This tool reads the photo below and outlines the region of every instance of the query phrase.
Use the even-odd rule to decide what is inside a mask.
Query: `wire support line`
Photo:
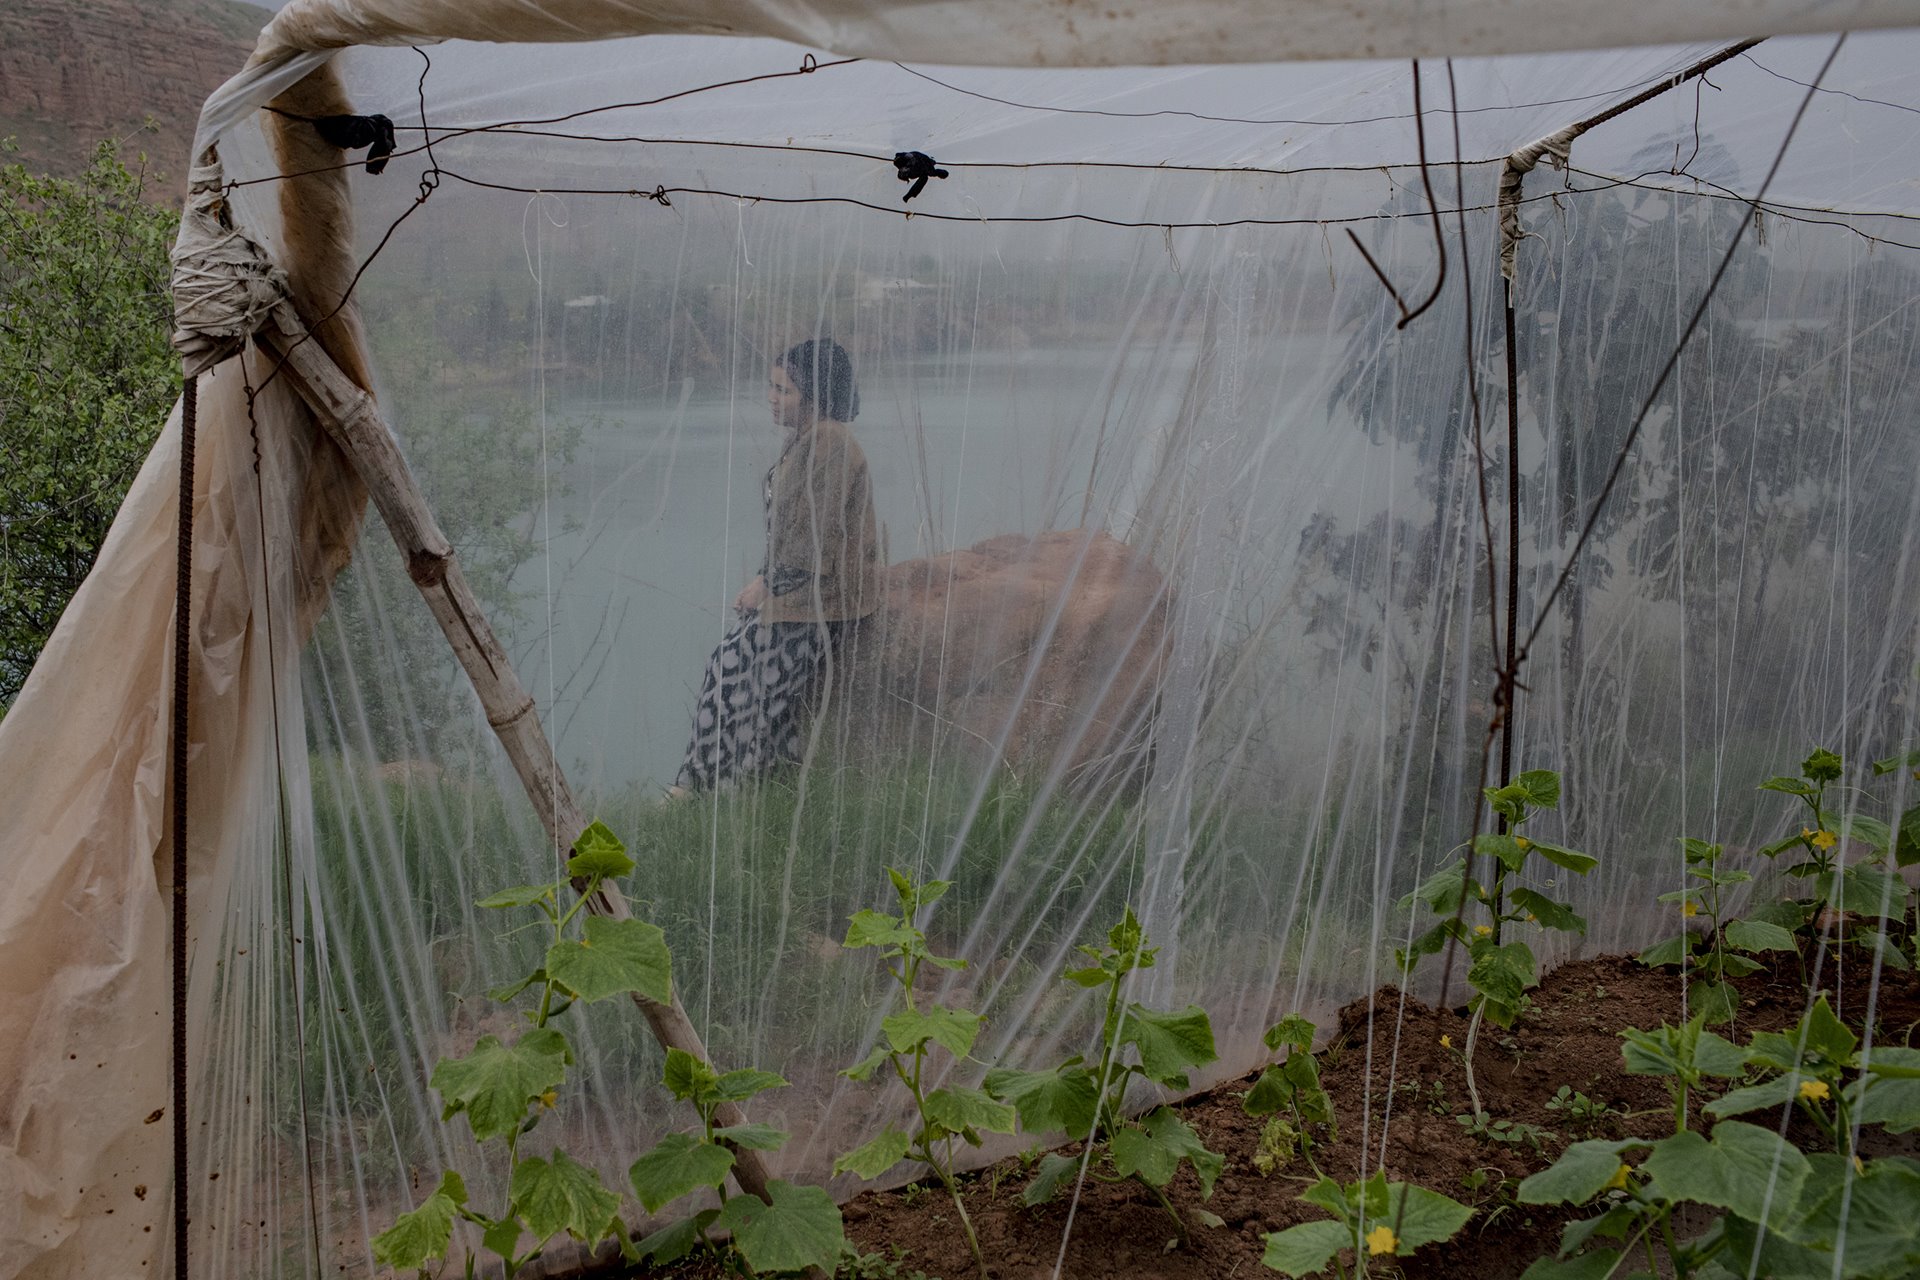
[[[442,125],[447,134],[485,138],[528,138],[596,144],[666,146],[769,151],[853,159],[891,167],[892,154],[799,143],[753,142],[721,139],[621,134],[598,134],[526,128],[506,124]],[[1373,174],[1418,168],[1418,161],[1395,161],[1366,164],[1334,164],[1285,167],[1250,165],[1206,165],[1165,162],[1086,160],[1001,161],[997,160],[954,161],[942,158],[941,166],[956,170],[1108,169],[1121,171],[1214,174],[1287,177],[1331,173]],[[1464,163],[1478,166],[1502,164],[1504,156],[1483,156]],[[421,153],[423,146],[395,150],[393,159]],[[420,132],[418,126],[395,126],[398,131]],[[248,184],[275,181],[275,177],[247,180]]]
[[[862,62],[858,57],[820,63],[809,53],[796,70],[765,73],[702,85],[647,99],[600,105],[554,116],[502,121],[480,126],[448,127],[437,140],[443,144],[475,133],[509,131],[517,127],[559,124],[602,113],[655,106],[704,93],[762,82],[796,77]],[[352,159],[338,164],[227,184],[229,189],[357,167],[364,162]],[[423,112],[421,126],[394,126],[396,131],[423,132],[431,139],[430,127]],[[412,155],[431,148],[431,141],[425,146],[394,151],[390,158]],[[412,46],[425,58],[424,49]]]
[[[1820,93],[1847,98],[1864,105],[1883,107],[1899,111],[1920,115],[1920,107],[1888,100],[1869,97],[1830,87],[1810,84],[1772,68],[1747,53],[1742,56],[1756,68],[1773,77],[1802,88],[1811,88]]]
[[[1754,219],[1742,219],[1706,288],[1633,421],[1566,562],[1536,612],[1536,616],[1518,653],[1508,655],[1507,671],[1515,673],[1551,615],[1552,607],[1570,579],[1572,572],[1593,537],[1600,518],[1631,457],[1639,435],[1703,318]],[[1764,180],[1750,205],[1758,209],[1780,168],[1817,89],[1847,41],[1844,32],[1835,41],[1795,113]]]
[[[1136,111],[1056,106],[1018,101],[959,86],[902,63],[894,62],[894,67],[955,93],[1019,109],[1048,113],[1130,119],[1178,117],[1213,123],[1327,128],[1359,124],[1392,122],[1418,118],[1413,113],[1395,113],[1335,119],[1271,118],[1226,116],[1168,108]],[[1670,79],[1670,75],[1661,75],[1616,88],[1573,97],[1508,104],[1496,104],[1458,109],[1453,114],[1463,115],[1502,111],[1531,109],[1610,99]],[[1437,107],[1431,114],[1442,114]]]

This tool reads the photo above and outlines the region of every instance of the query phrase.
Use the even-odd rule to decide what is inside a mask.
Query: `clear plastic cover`
[[[1914,150],[1914,37],[1852,39],[1808,109],[1759,215],[1748,209],[1832,40],[1773,41],[1577,140],[1570,170],[1529,176],[1514,287],[1517,457],[1511,460],[1494,190],[1508,151],[1634,94],[1711,51],[1700,48],[1476,60],[1423,66],[1430,216],[1403,63],[1021,73],[860,63],[674,95],[800,67],[803,50],[766,42],[669,38],[593,45],[356,50],[343,55],[357,109],[393,117],[403,149],[383,176],[355,175],[369,266],[358,287],[384,410],[530,691],[574,789],[635,856],[634,909],[667,931],[678,993],[717,1063],[783,1074],[752,1114],[795,1132],[775,1170],[810,1181],[904,1106],[901,1091],[838,1076],[874,1044],[892,990],[874,954],[841,947],[851,914],[890,902],[887,866],[955,884],[925,919],[936,949],[969,962],[936,988],[987,1019],[965,1077],[1083,1049],[1097,1012],[1061,972],[1131,904],[1161,951],[1152,996],[1210,1011],[1223,1078],[1260,1060],[1259,1034],[1285,1012],[1320,1013],[1390,981],[1414,920],[1399,902],[1469,837],[1495,695],[1488,579],[1504,595],[1508,518],[1518,516],[1521,671],[1513,767],[1559,770],[1566,798],[1538,831],[1601,859],[1594,873],[1535,884],[1586,916],[1588,952],[1651,941],[1654,896],[1680,883],[1680,835],[1751,849],[1780,834],[1749,786],[1821,742],[1860,761],[1915,734],[1920,186],[1888,159]],[[199,1168],[245,1174],[195,1183],[195,1221],[214,1224],[205,1275],[367,1274],[369,1242],[452,1161],[480,1194],[497,1174],[426,1086],[433,1065],[517,1024],[486,992],[538,961],[538,937],[476,898],[554,874],[554,853],[390,543],[374,518],[285,689],[274,845],[245,852],[210,957],[218,978],[195,1086]],[[850,354],[886,572],[883,608],[849,628],[805,730],[804,763],[664,803],[686,753],[704,666],[766,554],[765,493],[783,441],[767,405],[770,365],[807,338],[832,338]],[[676,1115],[645,1022],[616,1000],[570,1013],[580,1069],[528,1149],[561,1140],[612,1183]],[[1566,588],[1540,613],[1634,421],[1729,244],[1752,224],[1641,431]],[[223,144],[244,222],[270,233],[272,172],[250,125]],[[920,150],[946,171],[908,204],[891,157]],[[1434,302],[1406,327],[1349,232],[1407,300]]]

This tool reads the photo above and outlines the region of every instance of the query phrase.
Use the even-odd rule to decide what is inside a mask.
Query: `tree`
[[[73,593],[88,573],[129,485],[152,445],[179,390],[179,367],[169,344],[171,309],[169,255],[178,215],[142,203],[143,175],[126,170],[111,143],[100,144],[87,171],[75,180],[37,176],[16,162],[0,166],[0,458],[0,685],[0,710],[11,702]]]

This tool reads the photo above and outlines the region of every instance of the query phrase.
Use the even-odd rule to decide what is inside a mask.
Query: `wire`
[[[1170,116],[1189,118],[1205,122],[1304,127],[1328,127],[1418,119],[1421,111],[1327,120],[1222,116],[1177,109],[1157,109],[1141,111],[1120,111],[1108,109],[1063,107],[1017,101],[958,86],[896,61],[894,67],[955,93],[1020,109],[1052,113],[1130,119],[1140,119]],[[1458,109],[1456,114],[1474,114],[1486,112],[1528,109],[1616,98],[1620,95],[1671,78],[1663,74],[1622,87],[1574,97]]]
[[[1855,94],[1848,91],[1810,84],[1773,69],[1747,53],[1742,56],[1755,67],[1769,75],[1799,87],[1813,89],[1818,92],[1847,98],[1865,105],[1879,106],[1920,115],[1920,107]]]

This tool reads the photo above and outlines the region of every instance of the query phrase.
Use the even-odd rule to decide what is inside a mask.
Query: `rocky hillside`
[[[16,139],[21,161],[35,169],[66,175],[84,168],[94,145],[103,138],[118,138],[130,169],[144,153],[153,197],[175,204],[183,193],[194,124],[206,95],[242,66],[270,12],[235,0],[5,0],[0,5],[0,136]]]

